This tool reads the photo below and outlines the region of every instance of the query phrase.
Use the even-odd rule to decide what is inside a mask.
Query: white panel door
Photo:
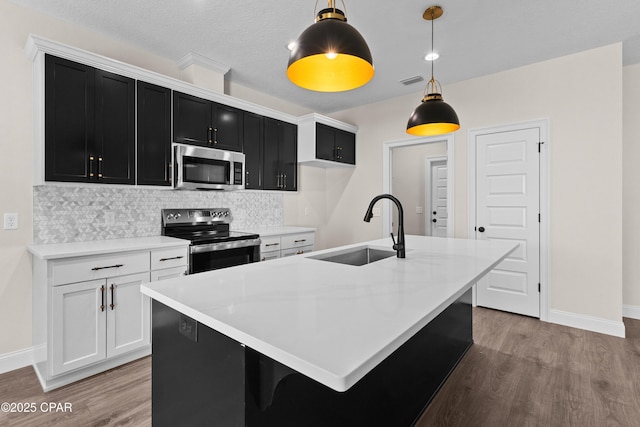
[[[438,237],[447,237],[447,220],[448,214],[447,209],[447,160],[431,161],[430,202],[431,213],[430,218],[430,235]]]
[[[503,240],[519,243],[519,248],[481,280],[477,284],[477,305],[536,317],[540,317],[540,296],[539,292],[540,252],[539,194],[540,190],[538,145],[540,132],[538,128],[524,129],[476,136],[476,239]]]
[[[106,300],[105,279],[52,287],[52,312],[51,367],[51,375],[56,375],[79,368],[104,359],[106,355],[105,321]]]
[[[107,307],[107,357],[113,357],[144,346],[150,343],[150,298],[140,292],[140,285],[150,280],[149,272],[119,277],[112,279],[107,279],[108,302]]]

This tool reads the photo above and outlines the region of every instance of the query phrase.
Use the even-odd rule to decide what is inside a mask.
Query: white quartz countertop
[[[317,230],[311,227],[291,226],[280,226],[276,227],[269,227],[246,229],[241,229],[237,231],[248,232],[258,234],[262,237],[266,237],[278,235],[297,234],[297,233],[314,232]]]
[[[151,236],[149,237],[144,237],[113,239],[66,243],[52,244],[29,245],[27,248],[33,255],[41,259],[53,259],[121,252],[144,250],[149,250],[172,247],[187,246],[191,243],[187,240],[180,239],[164,236]]]
[[[295,256],[212,271],[175,279],[143,284],[141,288],[144,294],[337,391],[345,391],[427,324],[516,248],[516,244],[503,242],[406,236],[406,259],[391,257],[361,266],[344,265],[311,258],[322,254],[366,245],[389,250],[392,244],[389,238]]]

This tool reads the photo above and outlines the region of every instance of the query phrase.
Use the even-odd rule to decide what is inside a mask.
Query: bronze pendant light
[[[316,16],[315,23],[306,29],[299,37],[291,50],[287,71],[288,78],[295,84],[306,89],[323,92],[337,92],[350,90],[361,86],[370,81],[374,74],[372,55],[364,39],[356,29],[347,23],[347,18],[343,11],[335,7],[335,0],[328,0],[328,7],[319,11]]]
[[[425,90],[425,94],[421,103],[414,111],[407,124],[406,132],[413,135],[424,136],[430,136],[444,134],[456,131],[461,127],[455,110],[443,100],[441,87],[438,81],[434,79],[433,72],[433,61],[431,61],[431,77]],[[423,19],[431,21],[431,25],[432,35],[431,39],[433,52],[434,37],[433,28],[433,21],[443,15],[443,9],[439,6],[431,6],[423,13]]]

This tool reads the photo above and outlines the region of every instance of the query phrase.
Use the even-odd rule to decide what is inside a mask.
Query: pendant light
[[[422,102],[414,111],[409,119],[406,132],[413,135],[424,136],[431,136],[449,133],[458,130],[460,127],[459,120],[454,109],[443,100],[441,87],[439,82],[433,78],[433,61],[431,61],[431,78],[428,82]],[[423,13],[423,19],[431,21],[431,30],[432,53],[434,41],[433,21],[443,15],[443,9],[439,6],[431,6]]]
[[[343,11],[335,7],[335,0],[328,0],[328,7],[319,11],[316,16],[315,23],[308,27],[299,37],[292,47],[288,64],[287,73],[288,78],[295,84],[306,89],[323,92],[337,92],[350,90],[361,86],[370,81],[374,74],[374,69],[371,53],[364,39],[356,29],[347,23],[347,18]]]

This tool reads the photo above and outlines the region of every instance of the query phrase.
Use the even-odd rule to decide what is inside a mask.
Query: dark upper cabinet
[[[264,134],[264,117],[258,114],[248,112],[244,112],[243,125],[243,146],[245,157],[245,189],[263,189],[263,156]]]
[[[45,63],[45,181],[94,182],[129,184],[135,184],[134,148],[135,144],[135,80],[52,56],[46,54]]]
[[[316,158],[331,161],[355,165],[355,134],[350,132],[328,126],[321,123],[316,123]]]
[[[93,154],[94,138],[94,121],[95,69],[70,61],[46,55],[45,60],[45,181],[69,181],[76,182],[89,181],[90,170],[95,169],[95,162],[89,158]]]
[[[292,124],[269,118],[264,118],[264,125],[263,178],[263,189],[268,190],[274,190],[297,191],[297,126]]]
[[[95,123],[95,150],[98,156],[98,181],[103,183],[122,184],[135,184],[135,80],[100,70],[96,70]]]
[[[238,151],[242,151],[243,111],[238,109],[201,98],[178,92],[174,92],[174,142]]]
[[[140,81],[137,81],[137,185],[148,185],[167,186],[171,185],[171,90],[167,88]]]

